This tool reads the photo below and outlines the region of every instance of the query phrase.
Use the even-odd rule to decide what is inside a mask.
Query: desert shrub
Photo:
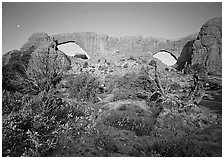
[[[11,53],[11,55],[9,59],[9,62],[2,67],[2,76],[3,90],[13,91],[16,92],[16,91],[23,92],[29,88],[26,87],[27,83],[27,82],[23,80],[27,77],[26,70],[27,67],[30,59],[31,58],[31,54],[35,49],[36,48],[32,46],[25,50],[16,50]],[[3,63],[5,63],[4,60],[6,60],[3,55]]]
[[[189,67],[184,68],[184,72],[188,74],[194,74],[198,76],[201,80],[208,81],[208,72],[206,68],[203,64],[199,64],[197,63],[191,66],[187,66]]]
[[[105,154],[103,155],[107,156],[110,153],[114,153],[118,151],[118,149],[113,138],[109,135],[103,134],[103,132],[98,136],[96,137],[95,142],[95,146],[105,151]]]
[[[151,80],[144,72],[140,72],[136,73],[134,72],[132,73],[128,73],[126,74],[117,81],[117,86],[115,87],[120,88],[124,88],[132,90],[139,90],[150,91],[154,91],[153,84],[152,78]]]
[[[192,65],[190,68],[191,73],[202,73],[206,72],[206,69],[204,65],[196,63],[197,64]]]
[[[58,147],[62,147],[66,146],[66,140],[70,140],[70,138],[74,138],[78,137],[81,132],[92,130],[91,126],[93,125],[92,121],[93,121],[90,117],[92,110],[86,107],[82,106],[78,103],[70,103],[65,102],[58,98],[52,93],[46,92],[42,92],[37,96],[39,97],[26,100],[23,99],[23,101],[19,103],[12,100],[4,99],[4,103],[9,105],[11,109],[11,107],[15,107],[19,106],[17,111],[10,111],[7,110],[3,117],[2,132],[2,151],[3,156],[12,156],[16,157],[23,156],[50,156],[52,151],[55,151]],[[2,95],[4,96],[10,97],[14,95],[5,93]],[[21,96],[17,94],[13,96]]]
[[[32,126],[31,117],[32,115],[29,113],[32,112],[27,110],[25,111],[20,111],[16,113],[13,112],[8,115],[5,115],[2,120],[2,153],[3,157],[7,156],[16,157],[22,156],[26,149],[33,148],[30,143],[28,139],[28,137],[26,133]]]
[[[163,141],[155,143],[150,147],[148,151],[153,151],[157,154],[162,157],[202,157],[206,156],[206,153],[200,145],[201,144],[196,143],[191,140],[187,138],[185,139],[181,138],[179,139],[175,139],[168,141]]]
[[[97,93],[100,93],[99,86],[100,88],[100,82],[99,78],[96,77],[88,73],[81,73],[75,77],[71,79],[70,79],[69,83],[70,91],[70,95],[72,98],[76,98],[78,101],[95,102],[97,101]]]
[[[108,93],[111,91],[112,92],[113,92],[115,96],[115,100],[131,98],[145,98],[146,94],[149,93],[154,92],[156,89],[154,82],[144,71],[142,71],[135,73],[137,72],[128,73],[123,76],[117,77],[112,77],[112,80],[110,80],[109,89],[110,90]]]
[[[33,156],[45,155],[54,147],[53,143],[57,140],[58,136],[52,134],[55,130],[57,126],[62,120],[56,121],[57,115],[52,113],[49,113],[50,111],[43,110],[43,108],[52,107],[54,112],[59,112],[59,109],[55,109],[57,102],[55,102],[50,105],[47,101],[55,101],[52,96],[42,101],[36,101],[32,99],[20,102],[20,107],[18,111],[12,111],[8,114],[3,117],[3,156]],[[10,101],[9,100],[8,105],[13,105],[11,106],[15,107],[19,104],[14,102]],[[36,105],[38,111],[33,109],[33,105]]]
[[[31,54],[34,50],[35,52],[35,46],[31,46],[26,50],[16,50],[11,56],[9,65],[10,64],[12,64],[10,63],[14,61],[18,61],[22,62],[27,68],[27,66],[31,57]]]
[[[58,84],[62,78],[64,72],[70,64],[70,60],[62,60],[58,57],[59,55],[56,51],[52,51],[49,49],[43,48],[39,48],[33,55],[32,53],[32,57],[29,62],[26,72],[27,76],[27,80],[32,81],[37,88],[38,88],[39,92],[45,90],[47,91]],[[65,56],[63,57],[66,59],[69,57]]]
[[[2,84],[4,90],[15,91],[17,91],[23,88],[19,79],[20,78],[24,78],[25,76],[25,70],[24,66],[21,62],[17,61],[11,61],[13,62],[9,64],[2,67],[2,76],[3,74],[2,82],[3,86]]]
[[[115,84],[118,79],[119,77],[120,79],[120,76],[116,74],[114,75],[110,74],[106,76],[104,80],[106,88],[107,88],[107,92],[108,94],[112,93],[113,90],[115,86]]]
[[[107,125],[120,129],[124,129],[135,132],[136,135],[139,136],[149,135],[151,131],[152,127],[152,122],[146,119],[136,119],[134,115],[133,116],[129,118],[126,114],[117,112],[111,112],[110,116],[108,116],[104,122],[105,125]]]
[[[14,93],[7,91],[3,90],[2,97],[2,113],[3,115],[8,114],[12,112],[16,112],[19,111],[27,100],[31,99],[29,98],[32,98],[27,95],[21,94],[23,93],[15,92]]]
[[[136,96],[136,92],[134,92],[129,89],[125,89],[119,90],[120,89],[115,89],[115,91],[113,91],[114,96],[113,101],[123,100],[128,99],[138,99],[137,94]]]

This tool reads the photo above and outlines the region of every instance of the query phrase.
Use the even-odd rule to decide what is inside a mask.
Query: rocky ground
[[[84,60],[70,57],[71,66],[65,71],[58,84],[49,88],[46,92],[46,84],[38,76],[32,75],[42,84],[44,89],[38,93],[33,92],[33,95],[5,92],[4,91],[3,100],[4,111],[3,122],[4,156],[61,156],[94,157],[99,156],[122,157],[129,156],[133,157],[140,156],[144,157],[149,156],[160,156],[164,157],[185,156],[222,156],[222,86],[221,77],[210,75],[203,81],[199,81],[200,84],[195,87],[195,78],[192,73],[184,74],[171,67],[169,67],[150,56],[145,55],[135,56],[130,55],[124,56],[118,54],[113,57],[117,60],[111,61],[104,59],[99,59],[94,61],[88,60]],[[36,89],[31,81],[27,85],[21,84],[20,93],[29,88]],[[37,59],[29,62],[29,65],[38,66]],[[20,145],[23,149],[23,153],[17,149]],[[12,54],[16,58],[22,55]],[[33,66],[28,69],[32,73]],[[3,76],[11,80],[10,76]],[[19,89],[16,84],[13,88]],[[5,84],[12,85],[6,81]],[[25,138],[23,143],[21,137]],[[200,74],[199,79],[203,79]],[[45,79],[49,79],[48,75]],[[16,76],[20,77],[18,73]]]
[[[69,146],[64,149],[60,149],[52,153],[53,156],[108,156],[112,157],[135,156],[222,156],[222,111],[221,87],[214,84],[207,85],[205,95],[201,102],[197,105],[184,102],[192,84],[193,80],[191,75],[184,75],[175,71],[175,70],[162,64],[159,66],[161,83],[165,91],[166,96],[161,98],[160,93],[156,95],[157,89],[153,83],[154,75],[154,67],[148,64],[143,62],[139,59],[121,59],[120,63],[112,64],[105,61],[103,63],[89,63],[81,71],[79,67],[75,71],[76,75],[83,72],[87,72],[100,78],[101,83],[103,87],[103,92],[97,94],[98,101],[94,103],[84,102],[87,108],[92,110],[91,121],[94,123],[91,128],[91,133],[87,134],[80,134],[80,138],[75,139],[71,139]],[[74,102],[77,99],[71,98],[70,88],[66,87],[67,80],[63,80],[59,93],[65,101]],[[152,81],[144,80],[144,85],[148,85],[147,89],[135,84],[129,86],[129,84],[139,78],[145,79],[146,75]],[[110,84],[114,77],[124,79],[126,76],[126,81],[117,84],[111,89]]]

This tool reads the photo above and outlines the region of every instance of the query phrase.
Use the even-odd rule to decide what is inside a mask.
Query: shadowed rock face
[[[194,64],[199,63],[204,65],[207,69],[207,71],[213,74],[217,75],[221,75],[222,73],[222,19],[220,18],[213,18],[205,23],[201,28],[201,29],[198,35],[198,39],[194,43],[194,53],[192,59],[192,64]]]
[[[74,57],[84,59],[88,59],[87,55],[79,54],[81,53],[76,53],[74,56]]]
[[[183,48],[181,52],[180,56],[177,61],[177,70],[182,71],[184,69],[185,65],[190,65],[192,60],[193,50],[193,48],[194,40],[187,42],[185,46]]]

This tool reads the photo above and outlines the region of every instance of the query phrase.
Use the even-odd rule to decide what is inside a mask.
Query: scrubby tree
[[[158,75],[157,64],[155,60],[152,60],[150,63],[150,65],[154,67],[155,71],[155,82],[160,91],[163,96],[165,96],[164,89],[162,88],[160,80]]]
[[[55,49],[51,48],[40,48],[34,53],[33,53],[32,57],[29,63],[27,70],[28,79],[33,82],[34,85],[41,91],[43,90],[48,91],[50,88],[55,86],[61,79],[63,72],[66,68],[67,65],[66,65],[63,57],[59,57],[61,56]]]
[[[192,74],[192,75],[194,79],[194,83],[188,96],[189,101],[188,102],[190,103],[199,104],[203,97],[205,93],[204,84],[209,81],[208,78],[207,71],[206,67],[205,67],[201,64],[193,64],[189,69],[189,73]]]

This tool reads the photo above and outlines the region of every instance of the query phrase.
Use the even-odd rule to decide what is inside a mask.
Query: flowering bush
[[[38,98],[31,98],[28,100],[24,100],[25,96],[22,98],[16,100],[16,102],[7,98],[16,97],[22,94],[11,94],[8,92],[3,93],[4,113],[3,120],[2,139],[2,143],[3,156],[12,156],[16,157],[21,156],[50,156],[52,151],[56,150],[59,147],[66,147],[67,142],[64,142],[71,138],[75,138],[79,136],[83,132],[88,129],[89,130],[91,129],[92,121],[90,117],[92,111],[82,106],[78,103],[68,103],[63,101],[59,98],[55,97],[51,92],[41,92]],[[5,109],[6,105],[11,106],[6,108]],[[17,108],[16,110],[10,108]]]
[[[127,99],[129,98],[134,99],[138,99],[138,98],[142,99],[146,99],[148,95],[148,93],[152,93],[153,92],[157,89],[154,82],[144,71],[141,71],[136,73],[134,72],[132,73],[128,73],[123,76],[117,76],[119,77],[114,76],[110,77],[112,78],[108,80],[108,93],[113,92],[114,96],[114,100]]]
[[[70,96],[77,99],[78,101],[95,102],[97,101],[96,93],[100,93],[100,88],[99,90],[100,84],[100,80],[92,75],[88,73],[82,73],[78,75],[77,76],[70,80],[69,84],[70,90]]]

